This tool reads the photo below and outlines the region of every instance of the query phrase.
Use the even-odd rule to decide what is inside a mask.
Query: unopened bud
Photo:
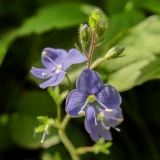
[[[90,29],[87,24],[82,25],[80,27],[80,32],[79,30],[81,44],[84,46],[86,46],[90,39],[91,33]]]
[[[104,58],[107,59],[111,59],[119,57],[119,56],[123,51],[125,48],[126,47],[120,46],[116,46],[112,48],[107,52],[107,53]]]
[[[98,38],[101,38],[104,34],[107,28],[107,25],[102,21],[101,21],[98,26],[97,30],[97,34]]]
[[[97,28],[99,23],[100,23],[101,19],[101,11],[98,9],[94,9],[90,16],[89,17],[89,25],[91,29],[96,29]]]

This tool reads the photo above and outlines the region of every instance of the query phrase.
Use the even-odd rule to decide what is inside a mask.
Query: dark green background
[[[119,44],[125,46],[124,57],[105,62],[96,69],[101,75],[105,83],[113,84],[119,90],[123,100],[121,107],[122,107],[124,116],[124,121],[120,126],[121,132],[119,133],[112,129],[113,139],[113,144],[110,149],[111,155],[88,153],[81,156],[83,160],[93,159],[96,160],[104,159],[111,160],[160,160],[160,155],[159,151],[160,143],[160,79],[160,20],[159,16],[160,12],[160,4],[159,0],[96,0],[75,0],[71,1],[63,0],[56,1],[52,0],[1,0],[0,3],[0,160],[58,160],[59,155],[63,159],[67,160],[71,159],[67,151],[57,136],[57,132],[54,128],[46,138],[48,139],[52,137],[52,145],[48,148],[43,148],[40,143],[41,137],[40,132],[34,139],[34,128],[38,126],[37,116],[48,116],[51,118],[56,118],[56,105],[46,90],[39,89],[38,85],[41,81],[32,76],[29,71],[32,66],[41,67],[40,55],[44,47],[62,48],[66,50],[73,48],[75,43],[79,45],[78,36],[78,27],[80,23],[87,23],[89,13],[96,7],[102,8],[104,18],[108,23],[109,27],[106,33],[105,38],[100,47],[95,50],[94,59],[105,54],[110,47]],[[94,144],[85,130],[83,123],[84,118],[72,119],[67,127],[66,131],[75,147],[90,146]],[[82,69],[83,65],[77,65],[68,69],[68,73],[74,83]],[[63,91],[69,87],[65,78],[59,87]],[[65,101],[62,107],[62,115],[65,115],[64,107]]]

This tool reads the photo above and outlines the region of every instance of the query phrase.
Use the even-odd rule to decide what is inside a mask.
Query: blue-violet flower
[[[99,112],[98,108],[100,108],[109,112],[112,112],[114,108],[119,107],[122,101],[120,95],[114,87],[110,85],[104,84],[103,83],[101,76],[96,72],[87,68],[85,68],[82,72],[78,79],[77,78],[76,87],[78,89],[71,91],[66,100],[66,111],[69,115],[74,116],[78,116],[86,114],[86,118],[88,122],[92,125],[97,125],[97,121],[96,119],[97,115]]]
[[[105,111],[100,112],[97,117],[97,125],[90,125],[86,119],[85,118],[84,126],[85,124],[85,128],[90,135],[91,139],[96,142],[98,141],[100,137],[103,137],[104,139],[109,141],[112,140],[112,136],[110,131],[110,127],[111,127],[117,130],[118,131],[120,131],[120,129],[115,127],[116,126],[122,122],[123,121],[123,117],[121,108],[119,107],[118,107],[114,109],[112,113],[109,113]]]
[[[38,78],[44,79],[48,79],[48,78],[50,79],[40,84],[40,88],[45,88],[49,86],[55,86],[59,84],[63,79],[65,74],[66,74],[66,69],[72,65],[73,64],[80,63],[88,60],[87,59],[87,58],[82,55],[78,50],[74,49],[69,50],[68,55],[66,51],[62,49],[46,48],[42,51],[42,55],[41,59],[43,64],[45,68],[34,68],[33,66],[30,72],[35,76]]]

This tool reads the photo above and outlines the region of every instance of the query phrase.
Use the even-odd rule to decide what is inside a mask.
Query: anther
[[[80,111],[79,110],[78,115],[81,116],[85,115],[85,112],[84,111]]]
[[[105,109],[105,111],[110,112],[110,113],[114,111],[111,109],[107,109],[109,108]]]
[[[118,122],[122,122],[123,120],[123,118],[118,118],[117,120]]]
[[[44,57],[48,54],[44,51],[42,53],[43,58]]]
[[[104,127],[108,130],[110,130],[110,126],[108,126]]]
[[[116,131],[120,132],[120,129],[119,128],[115,128]]]
[[[47,74],[44,72],[42,72],[42,77],[46,77]]]

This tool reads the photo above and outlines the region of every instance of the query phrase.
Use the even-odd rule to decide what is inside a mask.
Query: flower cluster
[[[89,27],[87,24],[81,25],[80,24],[79,37],[82,48],[83,54],[82,54],[76,49],[72,49],[67,53],[65,50],[61,49],[45,48],[42,52],[42,56],[41,60],[45,68],[32,68],[31,73],[38,78],[44,79],[48,79],[48,80],[40,84],[40,88],[44,88],[54,86],[60,84],[64,77],[67,69],[73,64],[81,63],[87,61],[87,67],[85,67],[78,78],[76,82],[76,89],[72,90],[69,94],[66,99],[65,109],[68,114],[73,117],[78,116],[85,116],[85,123],[84,121],[85,128],[91,137],[94,141],[98,141],[101,136],[106,140],[111,140],[112,138],[110,131],[110,128],[113,128],[119,131],[119,129],[115,127],[124,120],[123,119],[122,111],[120,107],[122,100],[120,95],[116,89],[111,85],[107,84],[103,84],[100,74],[93,70],[91,70],[105,60],[116,58],[121,54],[125,47],[115,47],[108,51],[108,53],[103,57],[98,59],[91,65],[93,52],[95,47],[99,45],[100,38],[103,36],[107,26],[101,18],[101,12],[96,8],[91,14],[89,18]],[[91,42],[88,54],[85,47],[87,46],[89,42]]]

